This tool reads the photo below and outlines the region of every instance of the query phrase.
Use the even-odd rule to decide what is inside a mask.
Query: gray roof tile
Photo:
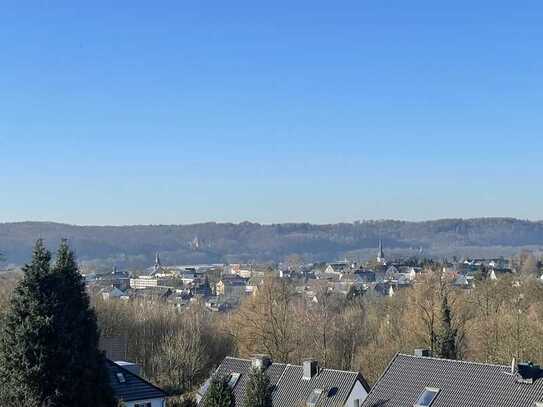
[[[362,407],[398,407],[413,406],[426,387],[435,387],[441,389],[431,407],[455,407],[459,406],[482,407],[532,407],[534,402],[543,400],[543,379],[538,379],[531,385],[518,383],[510,373],[512,367],[500,365],[422,357],[398,354],[391,362],[362,405]]]
[[[328,407],[343,406],[358,379],[364,387],[368,388],[366,383],[359,373],[329,369],[322,369],[318,375],[309,380],[302,380],[303,370],[302,366],[278,363],[273,363],[266,369],[266,373],[270,378],[270,383],[273,388],[273,407],[282,407],[305,406],[305,402],[314,389],[323,389],[324,391],[319,400],[317,407]],[[251,360],[227,357],[216,370],[215,375],[229,375],[234,372],[242,374],[234,389],[235,407],[242,407],[246,386],[251,366]]]
[[[273,395],[273,402],[274,406],[295,406],[299,405],[304,406],[306,401],[314,389],[323,389],[324,391],[319,400],[317,406],[322,407],[343,406],[347,399],[359,376],[358,372],[351,372],[328,369],[324,369],[316,376],[309,380],[303,380],[303,366],[288,365],[278,386]]]
[[[106,361],[111,386],[114,394],[117,399],[125,402],[129,401],[144,400],[166,397],[166,393],[156,386],[148,382],[139,376],[122,367],[107,358]],[[124,376],[125,382],[121,383],[117,377],[117,373],[120,373]]]

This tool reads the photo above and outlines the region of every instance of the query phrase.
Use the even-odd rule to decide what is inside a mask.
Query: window
[[[228,385],[232,390],[236,385],[241,375],[240,373],[232,373],[229,380]]]
[[[314,389],[312,393],[309,396],[307,400],[306,406],[309,407],[315,407],[320,397],[323,392],[323,389]]]
[[[427,387],[424,391],[420,396],[417,402],[414,406],[415,407],[430,407],[433,402],[440,390],[441,389]]]
[[[119,383],[125,383],[126,381],[125,377],[123,373],[119,372],[120,373],[116,373],[117,381],[118,379]]]

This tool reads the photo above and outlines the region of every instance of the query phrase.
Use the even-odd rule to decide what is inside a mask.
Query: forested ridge
[[[389,220],[319,225],[304,223],[292,223],[265,225],[247,222],[237,223],[206,223],[187,225],[88,226],[80,226],[43,222],[0,223],[0,249],[10,263],[23,263],[29,259],[33,242],[37,236],[53,243],[67,237],[73,245],[81,260],[109,260],[123,265],[138,266],[148,265],[157,250],[168,263],[198,263],[252,261],[279,261],[291,254],[302,254],[308,260],[329,260],[339,258],[348,253],[367,254],[376,247],[378,239],[382,239],[386,249],[412,251],[422,249],[427,254],[447,255],[454,253],[455,248],[518,247],[543,245],[543,223],[509,218],[479,218],[475,219],[447,219],[419,222],[412,222]]]

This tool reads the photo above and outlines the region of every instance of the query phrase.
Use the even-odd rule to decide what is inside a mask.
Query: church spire
[[[379,245],[377,257],[377,262],[384,265],[386,263],[383,250],[382,240],[380,238],[379,241]]]
[[[154,268],[153,266],[154,272],[155,273],[157,273],[161,268],[161,266],[160,259],[158,251],[156,254]]]

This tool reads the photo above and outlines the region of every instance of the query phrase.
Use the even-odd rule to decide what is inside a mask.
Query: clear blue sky
[[[205,221],[307,221],[320,223],[387,218],[414,220],[447,217],[504,216],[540,219],[543,200],[543,2],[453,1],[229,1],[81,1],[3,2],[0,17],[0,221],[46,220],[85,224],[182,223]]]

